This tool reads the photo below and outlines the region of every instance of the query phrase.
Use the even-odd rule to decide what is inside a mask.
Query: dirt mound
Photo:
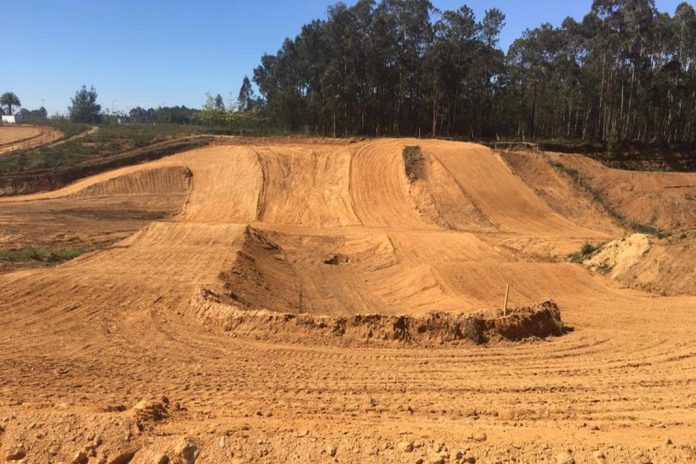
[[[192,174],[189,169],[179,166],[173,166],[156,169],[146,169],[110,179],[90,185],[71,195],[75,198],[93,196],[133,195],[152,194],[161,194],[168,193],[175,194],[184,193],[189,190]]]
[[[645,234],[634,234],[612,241],[604,245],[601,250],[582,263],[590,269],[609,275],[614,278],[622,275],[630,268],[637,264],[651,248],[649,236]]]
[[[401,343],[421,345],[468,341],[478,344],[486,343],[492,340],[520,340],[531,337],[542,338],[553,335],[558,336],[564,334],[564,327],[556,302],[546,301],[532,306],[509,309],[504,315],[502,311],[491,313],[453,313],[431,312],[421,316],[366,314],[358,314],[347,317],[335,317],[261,310],[248,310],[226,302],[225,297],[205,288],[191,303],[195,315],[207,324],[234,334],[281,341],[336,342],[340,344],[367,342],[380,344]]]
[[[624,286],[646,290],[664,295],[696,294],[696,267],[693,263],[696,259],[696,236],[685,234],[663,239],[643,234],[633,234],[605,244],[589,258],[583,261],[584,265],[594,271],[606,274]]]

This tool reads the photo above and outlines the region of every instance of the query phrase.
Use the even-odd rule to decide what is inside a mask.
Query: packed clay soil
[[[594,189],[604,195],[610,204],[622,213],[628,220],[657,227],[669,231],[693,230],[696,223],[696,177],[693,173],[630,171],[609,168],[597,161],[580,155],[550,154],[550,158],[560,162],[574,169],[592,185]]]
[[[118,238],[116,243],[58,266],[20,269],[0,274],[0,459],[16,462],[135,463],[311,462],[470,463],[696,462],[696,407],[696,310],[694,292],[668,297],[623,287],[609,276],[563,258],[586,243],[608,243],[626,234],[618,223],[536,159],[511,161],[478,144],[416,139],[349,141],[268,139],[215,145],[93,176],[52,192],[0,199],[1,240],[56,242],[61,234],[80,236],[85,244]],[[427,338],[428,325],[447,328],[476,314],[500,314],[506,283],[511,285],[508,322],[544,308],[564,321],[547,335],[493,338],[484,343]],[[655,216],[660,223],[692,231],[695,218],[678,208],[691,204],[671,185],[696,185],[694,173],[663,180],[662,173],[641,173],[648,181],[610,172],[616,181],[629,180],[628,197],[644,191],[654,204],[663,189],[671,212]],[[326,324],[372,321],[384,331],[362,330],[350,340],[340,331],[327,335]],[[403,147],[420,146],[417,175],[407,175]],[[416,335],[389,341],[377,335],[402,327],[410,324]],[[547,179],[547,185],[534,185],[533,179]]]
[[[0,125],[0,155],[22,149],[26,149],[41,145],[48,144],[57,140],[64,136],[62,131],[54,128],[42,126],[18,125]]]

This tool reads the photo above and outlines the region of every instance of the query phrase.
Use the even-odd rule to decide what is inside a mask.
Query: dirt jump
[[[696,336],[696,296],[682,285],[673,297],[647,292],[613,277],[632,275],[624,267],[611,274],[565,258],[588,243],[609,244],[627,234],[625,227],[537,153],[504,156],[478,144],[420,139],[387,139],[355,142],[318,139],[252,139],[227,142],[96,175],[54,191],[0,199],[0,237],[7,241],[42,235],[38,220],[50,211],[52,233],[113,237],[116,243],[53,267],[20,269],[0,274],[0,459],[22,462],[130,463],[307,462],[471,463],[480,462],[696,462]],[[660,226],[675,226],[688,237],[679,246],[689,248],[695,217],[679,209],[692,207],[696,174],[643,173],[653,182],[638,181],[658,205],[661,190],[674,207],[655,216]],[[605,171],[579,157],[564,160],[618,199],[616,170]],[[638,208],[640,191],[633,189],[614,203],[644,221],[648,213]],[[116,214],[137,213],[137,219],[114,218]],[[652,269],[642,261],[632,270]],[[682,191],[667,188],[674,180]]]

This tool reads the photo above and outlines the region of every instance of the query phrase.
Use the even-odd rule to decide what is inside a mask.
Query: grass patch
[[[77,123],[72,122],[66,119],[50,119],[50,120],[41,122],[37,122],[33,124],[52,127],[58,129],[63,132],[64,136],[60,139],[63,140],[69,138],[89,130],[91,126],[87,124]]]
[[[595,245],[587,242],[583,244],[583,245],[580,251],[569,255],[569,260],[574,263],[581,263],[588,259],[598,251],[601,245]]]
[[[419,146],[405,146],[402,153],[404,164],[405,173],[410,182],[425,178],[425,159]]]
[[[558,171],[570,177],[577,185],[588,193],[594,201],[600,204],[610,216],[625,228],[634,232],[655,235],[661,238],[667,235],[664,231],[654,226],[640,223],[628,219],[621,212],[611,205],[609,201],[603,193],[596,189],[575,169],[560,162],[549,160],[549,164]]]
[[[605,275],[609,273],[612,269],[607,263],[603,263],[598,266],[597,266],[595,270],[600,273]]]
[[[0,261],[4,261],[16,263],[23,262],[35,261],[51,263],[58,263],[66,261],[96,249],[95,247],[81,248],[76,247],[70,248],[39,248],[29,247],[25,248],[6,250],[0,250]]]

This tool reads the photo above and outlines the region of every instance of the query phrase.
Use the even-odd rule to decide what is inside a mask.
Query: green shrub
[[[599,245],[595,245],[587,242],[583,244],[583,245],[580,251],[569,255],[569,261],[576,263],[581,263],[590,258],[600,247]]]
[[[39,261],[55,263],[69,260],[87,252],[95,250],[92,248],[58,248],[54,249],[46,248],[38,248],[30,247],[25,248],[6,250],[0,250],[0,261],[17,262]]]

